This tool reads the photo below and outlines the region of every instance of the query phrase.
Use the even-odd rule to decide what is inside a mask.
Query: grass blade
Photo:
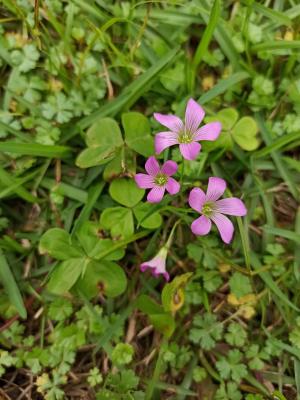
[[[22,297],[13,275],[5,257],[1,249],[0,250],[0,279],[4,287],[11,302],[14,306],[22,318],[26,318],[27,316],[26,308],[25,308]]]
[[[174,61],[178,53],[179,48],[175,48],[169,52],[163,57],[154,65],[152,66],[146,71],[138,78],[126,87],[124,91],[115,99],[113,101],[109,102],[94,113],[80,120],[77,125],[80,129],[84,129],[88,127],[98,119],[105,116],[109,115],[112,117],[116,115],[119,111],[125,107],[130,107],[139,97],[145,93],[150,86],[158,77],[161,71],[168,65]]]
[[[294,182],[289,172],[284,164],[283,164],[281,156],[275,151],[271,151],[271,153],[270,153],[274,163],[276,166],[280,175],[287,185],[291,193],[296,200],[297,200],[299,196],[298,192],[296,188],[297,186]],[[261,114],[256,112],[255,116],[259,127],[260,128],[263,139],[267,146],[269,146],[272,144],[272,140],[271,135],[266,126],[263,118]]]
[[[202,95],[198,100],[198,102],[202,105],[210,101],[216,97],[222,94],[232,87],[233,86],[242,81],[249,78],[251,76],[246,72],[237,72],[232,75],[229,78],[220,80],[214,87],[207,92]]]
[[[297,306],[290,301],[286,295],[285,295],[274,281],[270,273],[265,271],[260,271],[262,268],[262,266],[257,255],[253,252],[251,252],[251,264],[256,271],[258,271],[258,274],[263,281],[270,290],[272,292],[287,305],[294,310],[299,312],[300,310]]]
[[[196,71],[203,57],[207,51],[208,47],[213,35],[213,33],[217,25],[220,15],[220,0],[215,0],[212,7],[208,22],[202,37],[198,45],[192,62],[191,71],[190,77],[188,85],[190,91],[193,91],[195,83]]]
[[[300,234],[285,229],[277,228],[271,226],[265,225],[263,228],[265,231],[270,233],[274,235],[280,236],[284,238],[288,239],[295,242],[296,243],[300,244]]]
[[[82,209],[80,214],[76,220],[72,233],[72,235],[76,232],[89,217],[95,204],[101,193],[106,183],[102,182],[101,183],[90,188],[88,193],[88,197],[87,201]]]
[[[11,141],[0,142],[0,151],[9,152],[17,154],[33,156],[45,157],[50,158],[64,158],[70,156],[71,152],[71,148],[64,146],[48,145],[44,145],[36,143],[19,143]]]
[[[269,154],[273,151],[278,150],[282,148],[286,145],[296,140],[299,140],[299,132],[294,132],[285,135],[276,140],[272,143],[271,144],[266,146],[262,149],[257,151],[252,154],[252,157],[258,158],[263,157]]]
[[[39,199],[26,190],[20,183],[20,181],[14,178],[12,178],[10,174],[0,167],[0,182],[6,186],[9,190],[13,192],[24,200],[31,203],[39,202]],[[4,190],[4,195],[5,193],[5,188]]]
[[[272,40],[274,41],[269,41],[265,42],[252,46],[251,50],[254,52],[261,51],[282,50],[300,49],[300,40],[289,41],[287,40]]]

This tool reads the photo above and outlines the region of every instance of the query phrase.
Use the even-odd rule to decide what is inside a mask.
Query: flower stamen
[[[193,141],[193,137],[192,133],[185,129],[184,131],[180,132],[179,131],[178,138],[178,142],[181,144],[185,144],[192,143]]]
[[[168,179],[168,176],[166,174],[160,173],[158,174],[157,174],[154,180],[155,184],[159,186],[163,186],[167,183]]]
[[[213,214],[214,210],[214,204],[211,202],[209,202],[204,204],[201,210],[201,213],[207,217],[209,217]]]

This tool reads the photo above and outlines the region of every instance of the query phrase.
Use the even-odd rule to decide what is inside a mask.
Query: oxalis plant
[[[155,113],[154,118],[170,131],[158,132],[155,137],[155,152],[160,154],[171,146],[178,145],[183,159],[182,166],[186,160],[195,160],[201,150],[201,141],[213,141],[217,140],[221,131],[221,123],[217,121],[209,123],[199,127],[205,115],[203,108],[191,98],[187,103],[184,123],[178,116]],[[188,195],[188,202],[191,208],[201,215],[191,223],[191,230],[195,235],[200,236],[207,235],[211,230],[213,222],[216,226],[224,243],[229,244],[233,238],[234,226],[226,215],[245,216],[248,212],[242,200],[234,197],[219,200],[226,190],[226,182],[218,177],[209,177],[206,194],[200,187],[193,188]],[[172,197],[182,191],[183,176],[180,184],[172,177],[178,170],[178,164],[171,160],[166,160],[161,167],[155,157],[151,155],[145,163],[145,169],[148,174],[140,173],[135,175],[135,180],[139,188],[150,189],[146,200],[151,203],[161,203],[166,190]],[[166,270],[166,259],[172,236],[174,231],[172,230],[168,241],[154,258],[141,264],[141,270],[150,269],[154,276],[163,275],[168,282],[169,274]]]
[[[153,142],[149,122],[142,114],[134,112],[122,114],[123,136],[117,122],[110,118],[104,118],[88,130],[86,137],[87,148],[80,153],[76,162],[79,167],[86,168],[103,165],[103,178],[110,182],[109,193],[112,199],[102,208],[99,221],[82,221],[83,210],[70,233],[60,228],[52,228],[41,237],[39,249],[42,254],[47,254],[57,261],[54,265],[49,277],[47,288],[52,294],[61,295],[71,292],[87,302],[100,294],[108,298],[119,296],[126,290],[128,280],[123,267],[117,263],[126,255],[126,246],[155,230],[154,239],[159,233],[162,223],[162,211],[171,217],[162,239],[161,246],[157,253],[147,247],[139,267],[141,272],[150,272],[157,280],[161,276],[168,282],[162,289],[160,302],[147,295],[147,289],[143,289],[136,297],[129,307],[128,313],[136,308],[146,314],[155,329],[163,334],[164,339],[162,343],[153,377],[148,386],[145,398],[151,399],[154,391],[156,382],[165,360],[169,357],[168,342],[176,328],[176,312],[184,305],[185,295],[185,288],[193,273],[174,273],[166,267],[168,254],[172,252],[172,242],[177,236],[176,232],[187,225],[194,235],[202,237],[209,234],[215,224],[223,242],[227,245],[233,240],[234,226],[228,216],[246,216],[247,210],[243,201],[235,197],[221,198],[226,190],[226,181],[217,176],[208,177],[208,182],[198,182],[198,186],[192,188],[190,184],[185,182],[185,170],[199,155],[203,141],[217,141],[222,129],[221,122],[212,121],[201,126],[205,113],[202,107],[193,99],[189,99],[186,106],[184,122],[177,116],[154,113],[155,120],[167,129],[156,134]],[[203,337],[204,348],[211,348],[217,339],[221,338],[222,326],[207,316],[214,331],[208,343]],[[136,173],[135,152],[146,157],[145,172]],[[179,146],[181,162],[168,159],[171,147]],[[97,189],[91,190],[91,198],[95,203],[103,188],[101,184]],[[195,320],[195,327],[191,332],[191,340],[194,341],[200,330]],[[145,188],[149,190],[146,202],[141,202],[145,192]],[[205,335],[210,335],[211,326]],[[164,161],[157,160],[163,156]],[[242,373],[239,379],[246,375]],[[170,283],[170,276],[174,276]]]

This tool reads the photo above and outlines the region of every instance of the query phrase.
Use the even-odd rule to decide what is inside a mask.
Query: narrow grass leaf
[[[39,202],[38,198],[34,196],[24,188],[16,178],[11,177],[11,175],[2,168],[0,166],[0,182],[8,188],[12,192],[23,199],[24,200],[31,203]],[[5,188],[4,190],[4,196],[5,194]]]
[[[263,281],[270,290],[272,292],[283,302],[291,308],[296,311],[299,312],[300,310],[297,306],[290,301],[286,295],[285,295],[274,281],[270,273],[265,271],[261,271],[262,267],[262,265],[257,255],[253,252],[251,252],[251,264],[253,267],[258,273],[258,274]]]
[[[237,72],[232,75],[229,78],[220,80],[214,87],[202,95],[198,100],[198,102],[202,105],[209,102],[218,96],[222,94],[237,84],[251,77],[250,76],[247,72]]]
[[[281,24],[282,25],[291,25],[291,20],[289,16],[285,13],[270,8],[258,3],[259,2],[254,1],[253,4],[253,9],[259,13],[259,14],[263,15],[268,18],[270,18],[273,22],[275,21]],[[247,5],[248,4],[246,0],[243,0],[243,3]]]
[[[86,202],[83,208],[82,209],[80,214],[76,220],[72,233],[72,235],[80,228],[85,221],[87,221],[90,216],[91,213],[93,208],[101,193],[106,183],[102,182],[92,187],[91,187],[88,192],[88,197]]]
[[[19,143],[11,141],[0,142],[0,151],[8,152],[18,154],[24,155],[44,157],[51,158],[64,158],[70,156],[71,152],[71,148],[64,146],[48,145],[44,145],[36,143]]]
[[[271,226],[265,225],[262,229],[273,234],[274,235],[282,237],[290,240],[295,242],[296,243],[300,244],[300,234],[289,230],[278,228],[273,227]]]
[[[218,23],[219,18],[220,14],[220,0],[215,0],[213,4],[207,25],[199,43],[196,50],[192,63],[192,69],[190,77],[190,81],[189,84],[190,90],[193,90],[195,83],[196,70],[206,52],[207,52],[208,47],[213,35],[213,33]]]
[[[91,115],[80,120],[77,125],[80,129],[84,129],[88,127],[100,118],[109,115],[112,117],[118,113],[122,109],[126,107],[130,107],[134,102],[148,90],[151,84],[158,79],[160,73],[166,66],[170,64],[175,60],[179,50],[179,48],[175,48],[169,52],[156,63],[152,66],[146,71],[138,78],[127,86],[121,94],[115,99],[105,105]]]
[[[265,157],[265,156],[269,154],[273,151],[281,149],[288,144],[294,142],[295,140],[299,140],[300,133],[298,132],[294,132],[285,135],[276,140],[272,143],[271,144],[266,146],[260,150],[256,151],[252,154],[252,157],[257,158]]]
[[[5,257],[1,249],[0,250],[0,279],[4,287],[11,302],[14,306],[22,318],[26,318],[27,314],[22,297],[14,277],[9,266]]]
[[[297,186],[293,180],[288,170],[282,161],[281,155],[275,151],[272,151],[270,154],[277,168],[280,175],[287,185],[291,193],[295,199],[298,199],[299,195],[297,190]],[[272,137],[266,125],[263,117],[261,113],[256,113],[255,116],[257,122],[261,132],[262,137],[267,146],[270,146],[272,143]]]
[[[282,50],[287,50],[300,49],[300,40],[288,41],[290,40],[271,40],[273,41],[268,41],[252,46],[251,51],[254,52],[261,51]]]

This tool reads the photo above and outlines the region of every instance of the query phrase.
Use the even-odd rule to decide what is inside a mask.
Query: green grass
[[[162,1],[54,1],[5,0],[1,6],[0,73],[1,81],[0,108],[0,386],[4,396],[13,399],[23,398],[52,400],[85,398],[93,400],[140,400],[173,399],[244,400],[299,399],[300,343],[300,175],[300,115],[299,4],[292,0],[226,2],[222,0]],[[159,204],[147,204],[145,191],[138,189],[133,179],[136,173],[143,173],[146,158],[152,155],[152,138],[163,128],[153,117],[154,112],[184,116],[186,103],[192,96],[206,111],[204,123],[220,120],[223,132],[215,142],[202,142],[202,151],[195,161],[183,161],[176,145],[157,157],[162,162],[171,159],[178,163],[178,172],[173,176],[183,186],[176,196],[167,195]],[[231,244],[225,245],[214,227],[208,236],[195,237],[189,226],[198,215],[188,206],[188,195],[193,186],[205,189],[210,176],[220,176],[228,182],[225,197],[234,196],[243,199],[248,209],[247,217],[232,218],[236,234]],[[168,239],[171,232],[166,268],[171,278],[169,283],[140,270],[140,264],[153,258]]]

